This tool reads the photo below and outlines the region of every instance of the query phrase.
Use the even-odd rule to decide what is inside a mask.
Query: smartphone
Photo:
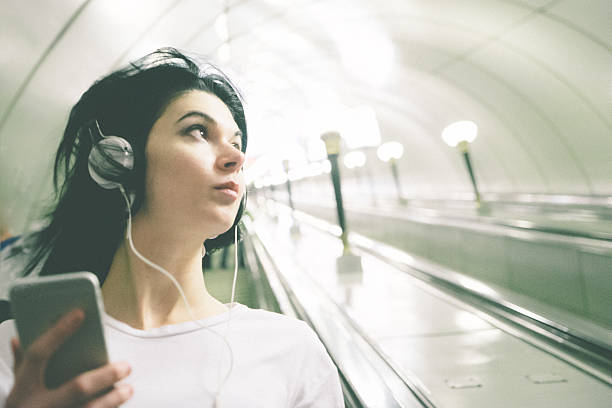
[[[26,350],[36,339],[54,325],[59,319],[72,310],[79,308],[84,311],[85,319],[77,330],[56,352],[49,360],[45,374],[46,385],[50,388],[56,388],[79,374],[99,367],[109,363],[102,319],[104,312],[99,282],[96,276],[89,272],[76,272],[50,276],[16,279],[11,288],[9,294],[11,307],[22,349]]]

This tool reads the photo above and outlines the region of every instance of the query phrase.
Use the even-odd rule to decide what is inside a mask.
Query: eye
[[[236,149],[241,150],[241,144],[235,142],[235,143],[232,144]]]
[[[191,126],[186,129],[186,134],[187,134],[200,138],[208,139],[208,131],[206,127],[205,126],[200,124],[196,124]]]

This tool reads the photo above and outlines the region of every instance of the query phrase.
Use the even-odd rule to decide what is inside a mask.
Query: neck
[[[171,280],[159,271],[145,264],[132,250],[125,238],[115,253],[108,275],[102,287],[105,309],[109,315],[138,329],[146,329],[209,317],[226,311],[227,307],[209,294],[204,280],[201,263],[201,241],[190,246],[184,244],[184,240],[168,238],[166,234],[148,232],[145,224],[135,219],[132,232],[133,243],[139,253],[152,262],[160,266],[173,276],[182,288],[193,314],[190,314],[178,290]],[[157,237],[165,237],[163,242]]]

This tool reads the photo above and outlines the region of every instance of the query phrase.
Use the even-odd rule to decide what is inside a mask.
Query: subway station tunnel
[[[0,223],[4,253],[21,246],[20,238],[45,226],[41,217],[53,200],[52,163],[72,106],[94,80],[160,47],[174,47],[212,62],[232,78],[244,97],[249,138],[244,170],[249,198],[241,226],[244,238],[238,245],[238,302],[304,320],[316,332],[339,372],[346,407],[612,407],[612,3],[608,0],[237,0],[217,1],[179,0],[154,1],[76,0],[57,2],[5,0],[0,9]],[[204,257],[204,278],[216,297],[228,302],[234,261],[231,248]],[[14,277],[5,259],[0,266],[3,300]]]

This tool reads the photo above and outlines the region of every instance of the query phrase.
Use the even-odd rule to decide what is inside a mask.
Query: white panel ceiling
[[[51,160],[71,106],[96,78],[160,46],[173,46],[208,56],[234,77],[245,93],[251,119],[250,152],[252,157],[274,151],[277,159],[293,144],[306,149],[318,144],[316,130],[325,112],[368,105],[377,113],[382,141],[399,140],[406,148],[400,163],[405,190],[415,196],[469,193],[471,189],[460,154],[442,143],[439,132],[453,120],[470,119],[479,124],[479,135],[471,148],[477,178],[484,192],[612,195],[612,1],[606,0],[235,0],[228,1],[174,0],[98,0],[57,2],[4,0],[0,13],[0,87],[0,221],[21,230],[49,197]],[[369,162],[378,183],[391,183],[388,169],[381,163]],[[214,25],[226,11],[229,40],[225,44]]]

